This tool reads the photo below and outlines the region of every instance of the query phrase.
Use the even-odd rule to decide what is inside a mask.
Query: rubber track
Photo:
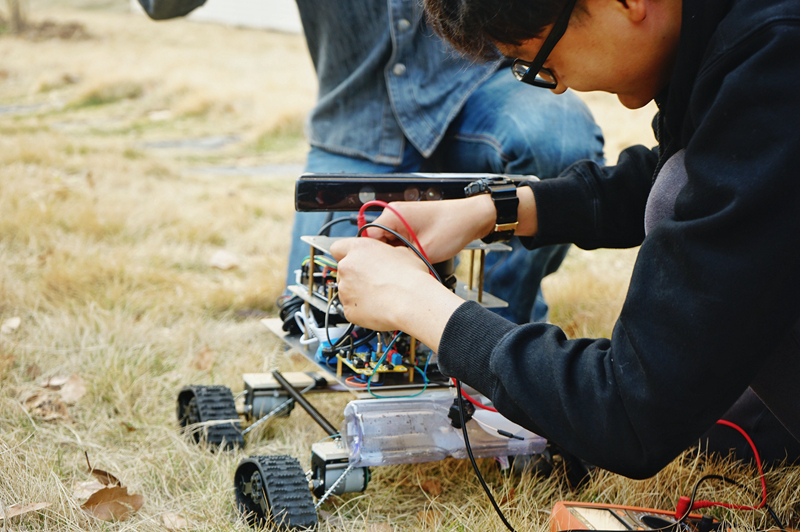
[[[317,523],[317,516],[306,476],[298,460],[290,455],[276,455],[274,456],[252,456],[251,459],[257,460],[263,472],[264,487],[273,513],[273,522],[284,529],[293,530],[304,530],[313,529]]]
[[[224,441],[226,449],[236,447],[240,448],[244,447],[244,439],[241,433],[241,427],[235,406],[235,402],[231,391],[227,386],[191,386],[192,391],[194,392],[199,415],[202,422],[218,420],[225,420],[232,419],[237,421],[231,423],[214,425],[210,425],[204,428],[207,432],[206,441],[210,446],[221,447]]]

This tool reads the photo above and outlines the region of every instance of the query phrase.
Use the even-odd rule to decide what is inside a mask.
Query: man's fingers
[[[333,256],[335,260],[339,261],[345,257],[352,247],[353,243],[357,238],[346,238],[344,239],[340,239],[334,242],[331,247],[330,250],[331,255]]]
[[[333,243],[330,250],[331,254],[337,262],[343,259],[350,253],[357,249],[367,249],[373,246],[379,245],[383,245],[383,243],[379,244],[373,239],[352,237],[340,239]]]

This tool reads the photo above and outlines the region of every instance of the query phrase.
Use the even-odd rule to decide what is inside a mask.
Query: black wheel
[[[317,516],[307,479],[297,459],[287,455],[277,456],[252,456],[242,461],[237,468],[234,479],[237,509],[250,526],[286,531],[313,530],[317,523]]]
[[[241,428],[232,393],[230,389],[224,386],[189,386],[182,389],[178,396],[177,405],[177,416],[181,427],[190,431],[197,443],[205,442],[213,448],[231,449],[244,447],[244,439],[241,432]]]

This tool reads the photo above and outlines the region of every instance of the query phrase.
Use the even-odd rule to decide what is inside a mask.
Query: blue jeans
[[[433,157],[426,159],[408,142],[401,165],[388,166],[312,148],[308,156],[306,172],[382,173],[429,172],[485,173],[535,175],[542,179],[555,177],[569,165],[580,159],[603,161],[603,138],[588,109],[574,94],[555,95],[549,91],[528,86],[515,80],[506,69],[502,69],[473,93],[452,123]],[[509,307],[495,310],[498,314],[517,323],[546,320],[547,308],[540,290],[541,278],[557,269],[567,252],[568,245],[551,246],[531,251],[525,250],[517,239],[511,239],[513,251],[505,253],[489,253],[486,258],[485,290],[509,303]],[[316,234],[328,217],[329,213],[295,213],[287,280],[287,284],[294,284],[294,273],[308,253],[308,246],[299,240],[299,236]],[[330,236],[353,236],[356,228],[345,222],[333,226]]]

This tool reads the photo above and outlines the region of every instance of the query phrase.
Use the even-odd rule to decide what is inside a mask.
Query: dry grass
[[[23,322],[17,331],[0,335],[0,505],[48,501],[51,508],[12,520],[9,530],[163,530],[161,515],[168,511],[184,514],[193,530],[246,530],[234,511],[231,477],[244,452],[213,454],[188,442],[176,432],[174,400],[181,385],[221,383],[240,391],[242,372],[306,368],[250,316],[253,310],[270,313],[282,286],[292,208],[293,173],[268,177],[221,176],[192,172],[194,167],[212,164],[237,166],[301,162],[306,148],[299,133],[302,118],[313,102],[316,84],[301,37],[178,22],[158,24],[114,10],[70,10],[51,2],[46,6],[32,5],[31,16],[84,24],[89,39],[34,41],[0,37],[0,105],[35,106],[14,114],[0,114],[0,322],[18,315]],[[502,530],[466,461],[448,460],[419,466],[377,468],[368,491],[328,502],[322,530],[411,530]],[[639,483],[601,472],[581,493],[568,492],[561,473],[547,479],[502,476],[489,460],[481,466],[518,530],[545,530],[553,502],[565,498],[670,508],[703,472],[724,472],[753,484],[754,471],[737,465],[703,462],[687,453],[654,478]],[[562,271],[545,282],[553,319],[573,335],[608,335],[620,306],[635,252],[572,252]],[[94,465],[118,475],[131,492],[145,495],[145,507],[126,523],[106,524],[84,515],[71,491],[75,482],[87,480],[83,452],[88,451]],[[300,411],[270,426],[257,441],[248,442],[247,454],[293,454],[306,464],[311,444],[325,435]],[[68,409],[70,420],[45,421],[25,411],[24,400],[42,389],[36,384],[46,376],[79,374],[87,384],[87,394]],[[798,520],[799,471],[786,468],[769,473],[773,505],[784,518]],[[237,136],[236,142],[213,151],[149,148],[147,142],[211,135]],[[240,268],[223,272],[208,266],[209,257],[220,248],[233,252],[240,258]],[[337,424],[348,396],[331,394],[315,401],[322,412]],[[649,116],[610,134],[610,155],[636,131],[646,131]],[[739,525],[767,527],[763,514],[732,514]],[[194,354],[207,347],[213,352],[210,369],[193,368]],[[742,495],[718,486],[703,496],[738,501]],[[420,487],[431,478],[442,482],[442,494],[431,496]],[[589,100],[601,120],[610,100],[592,96]]]

